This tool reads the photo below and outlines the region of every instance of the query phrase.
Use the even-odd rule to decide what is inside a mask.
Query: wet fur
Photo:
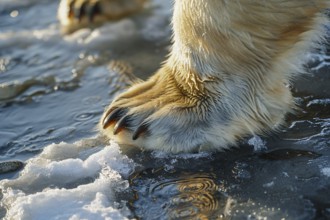
[[[282,124],[286,113],[295,106],[288,85],[295,74],[303,72],[302,66],[306,52],[313,48],[313,43],[320,41],[325,33],[324,25],[328,22],[323,10],[330,7],[329,0],[269,0],[265,1],[241,0],[176,0],[174,5],[173,22],[173,43],[171,53],[161,69],[147,81],[135,85],[114,100],[102,117],[100,129],[103,133],[120,143],[138,146],[144,148],[175,152],[187,152],[203,150],[222,150],[235,145],[239,139],[252,134],[259,134],[275,128]]]

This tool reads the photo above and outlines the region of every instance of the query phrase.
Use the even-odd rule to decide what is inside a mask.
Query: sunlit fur
[[[168,151],[176,153],[203,150],[223,150],[235,145],[238,140],[248,135],[264,133],[281,125],[286,113],[290,111],[294,105],[288,86],[293,75],[303,72],[304,54],[313,47],[313,43],[318,42],[324,34],[324,26],[327,21],[324,10],[330,6],[329,0],[218,0],[176,0],[174,5],[173,22],[173,44],[169,57],[160,70],[147,81],[135,85],[114,100],[110,107],[127,108],[130,119],[130,125],[113,136],[114,124],[105,129],[100,128],[103,133],[120,143],[138,146],[142,148]],[[142,123],[148,124],[148,129],[136,141],[132,141],[132,132]]]

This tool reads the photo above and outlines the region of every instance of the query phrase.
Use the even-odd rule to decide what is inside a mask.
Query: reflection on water
[[[221,189],[223,188],[221,181],[216,180],[216,176],[211,173],[199,173],[171,172],[170,175],[160,168],[159,170],[155,171],[154,170],[144,171],[138,174],[131,179],[133,187],[136,191],[136,201],[133,201],[132,205],[136,212],[137,217],[144,219],[223,219],[228,214],[228,208],[231,201]],[[163,177],[166,175],[165,180]]]
[[[129,200],[134,216],[139,219],[310,219],[316,216],[315,209],[321,211],[317,216],[325,217],[326,207],[319,205],[323,198],[314,195],[312,203],[302,195],[307,195],[312,191],[329,187],[329,183],[320,174],[318,164],[326,161],[329,156],[319,154],[313,151],[289,149],[268,150],[257,153],[247,146],[242,146],[243,148],[224,153],[214,153],[195,158],[194,154],[163,157],[156,156],[146,157],[144,152],[136,154],[132,158],[139,158],[145,168],[130,177],[130,186],[135,196]]]
[[[275,150],[268,152],[260,154],[260,158],[270,160],[287,160],[301,157],[305,157],[309,158],[314,159],[321,156],[321,155],[311,151],[308,151],[296,149],[277,149],[279,150]]]

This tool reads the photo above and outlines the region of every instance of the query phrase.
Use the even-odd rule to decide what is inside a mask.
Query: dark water
[[[26,160],[40,153],[44,147],[52,143],[72,142],[94,136],[98,133],[95,128],[104,109],[119,92],[125,89],[127,83],[118,72],[118,64],[130,67],[137,76],[145,79],[159,67],[168,50],[170,35],[168,25],[170,18],[170,4],[157,1],[145,12],[136,16],[133,21],[129,19],[100,29],[101,36],[95,36],[87,29],[69,36],[62,36],[59,32],[56,17],[57,1],[6,1],[0,4],[0,160]],[[318,54],[310,55],[310,62],[307,66],[309,74],[296,80],[292,89],[300,108],[297,114],[288,116],[286,125],[280,132],[271,134],[267,137],[254,137],[242,143],[239,148],[227,152],[171,155],[158,152],[143,152],[123,146],[123,151],[139,165],[129,178],[130,188],[124,192],[118,192],[118,200],[125,200],[131,212],[128,216],[143,219],[330,219],[330,47],[325,44]],[[2,174],[1,179],[9,178]]]

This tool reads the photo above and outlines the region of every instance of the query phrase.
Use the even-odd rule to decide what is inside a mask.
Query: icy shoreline
[[[125,190],[129,187],[128,182],[122,176],[128,176],[134,169],[135,163],[126,156],[121,154],[119,147],[116,143],[112,142],[108,146],[102,147],[92,146],[93,142],[89,139],[70,144],[64,143],[48,145],[41,154],[27,161],[27,164],[16,179],[0,181],[0,185],[3,195],[2,203],[4,207],[8,207],[5,219],[87,219],[126,219],[129,214],[128,210],[125,206],[125,201],[122,205],[115,200],[115,193]]]

